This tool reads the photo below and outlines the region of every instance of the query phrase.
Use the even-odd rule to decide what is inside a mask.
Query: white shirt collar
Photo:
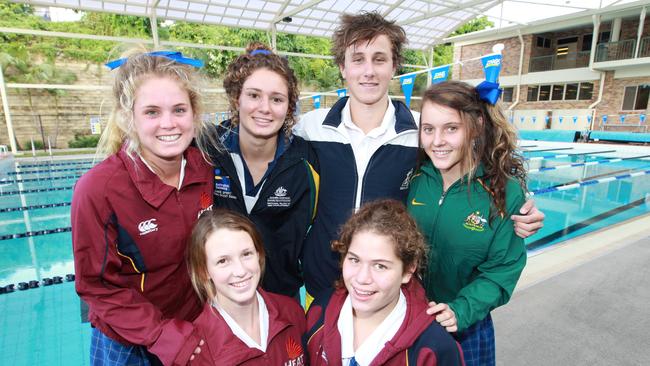
[[[364,341],[356,351],[354,349],[354,342],[353,311],[350,296],[348,295],[341,310],[337,324],[338,329],[341,336],[341,349],[342,365],[345,366],[349,365],[350,359],[354,356],[357,363],[361,366],[369,365],[384,347],[385,343],[391,340],[395,335],[401,326],[405,318],[407,307],[405,297],[400,289],[399,298],[397,304],[389,314],[381,323]]]
[[[181,187],[184,179],[185,172],[186,160],[183,155],[181,155],[182,161],[181,159],[181,164],[179,177],[179,181],[178,185],[177,190],[180,190]],[[143,163],[152,173],[157,174],[144,158],[139,154],[138,155],[139,157]]]
[[[258,300],[260,328],[260,336],[261,344],[259,344],[252,339],[239,325],[218,303],[216,300],[212,300],[212,305],[219,313],[223,318],[233,333],[237,337],[250,348],[256,348],[266,353],[269,329],[269,317],[268,310],[262,297],[258,290],[256,292],[257,300]]]
[[[379,126],[370,131],[364,135],[371,137],[376,138],[382,135],[387,131],[389,127],[394,126],[395,122],[395,108],[393,104],[390,100],[390,98],[387,98],[387,103],[388,103],[386,111],[383,117],[382,122]],[[352,121],[351,112],[351,108],[350,106],[351,102],[349,98],[341,113],[342,125],[349,129],[358,131],[363,134],[362,130]]]

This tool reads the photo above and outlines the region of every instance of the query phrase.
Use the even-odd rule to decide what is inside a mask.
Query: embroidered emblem
[[[463,226],[469,230],[481,232],[484,231],[485,225],[488,221],[482,217],[479,211],[477,211],[470,214],[465,220]]]
[[[275,196],[279,197],[283,197],[286,196],[287,192],[287,190],[283,187],[281,186],[277,188],[275,192]]]
[[[289,360],[284,363],[284,366],[304,366],[304,354],[302,346],[298,343],[292,338],[288,338],[286,344],[286,349]]]
[[[200,209],[197,215],[198,219],[203,213],[207,211],[211,211],[213,206],[212,205],[212,200],[210,196],[206,193],[202,191],[200,198]]]
[[[423,206],[427,205],[425,203],[417,202],[415,198],[413,198],[411,202],[411,205],[416,206]]]
[[[267,207],[290,207],[291,203],[291,198],[288,194],[288,191],[282,185],[275,190],[274,195],[269,197],[267,200]]]
[[[138,225],[138,229],[140,233],[141,237],[142,236],[147,234],[158,230],[158,226],[155,222],[157,221],[154,217],[153,219],[149,219],[141,222]]]
[[[400,190],[406,190],[409,188],[411,179],[413,174],[414,169],[413,168],[408,171],[406,176],[400,187]]]
[[[217,167],[214,171],[214,195],[222,198],[237,199],[232,193],[230,176],[225,175],[221,175],[221,169]]]

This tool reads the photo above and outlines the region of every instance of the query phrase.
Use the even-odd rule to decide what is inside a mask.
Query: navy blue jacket
[[[209,153],[211,161],[214,165],[214,208],[223,207],[240,213],[251,219],[261,233],[266,253],[266,266],[261,286],[267,291],[292,297],[297,295],[303,283],[300,261],[303,248],[303,242],[315,216],[319,184],[318,163],[314,152],[306,141],[299,137],[292,135],[284,152],[277,159],[259,193],[259,198],[249,214],[247,211],[243,196],[243,192],[231,154],[235,153],[213,149]],[[227,121],[217,127],[216,132],[222,141],[232,132]]]
[[[295,133],[310,141],[317,155],[320,166],[321,186],[318,213],[305,243],[304,263],[304,274],[306,289],[311,294],[317,293],[326,288],[332,287],[334,282],[340,276],[339,256],[331,250],[330,242],[338,236],[339,227],[349,218],[356,206],[378,199],[388,198],[405,201],[407,196],[409,180],[416,164],[418,127],[412,113],[402,102],[392,101],[395,111],[394,137],[385,142],[371,157],[364,176],[358,176],[353,150],[347,135],[343,130],[341,114],[349,98],[342,98],[329,110],[315,110],[304,115]],[[357,184],[362,184],[361,197],[357,197]]]

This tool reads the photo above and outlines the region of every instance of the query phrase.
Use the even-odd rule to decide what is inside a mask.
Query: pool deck
[[[497,353],[497,365],[650,365],[650,355],[650,273],[650,214],[602,230],[561,243],[530,257],[511,301],[493,312],[496,331]]]

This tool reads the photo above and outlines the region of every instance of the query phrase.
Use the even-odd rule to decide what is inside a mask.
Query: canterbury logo
[[[422,206],[426,205],[425,203],[417,202],[415,198],[413,198],[411,202],[412,205],[415,206]]]
[[[138,225],[138,229],[140,232],[141,236],[158,230],[158,225],[155,223],[156,219],[150,219],[140,222]]]

